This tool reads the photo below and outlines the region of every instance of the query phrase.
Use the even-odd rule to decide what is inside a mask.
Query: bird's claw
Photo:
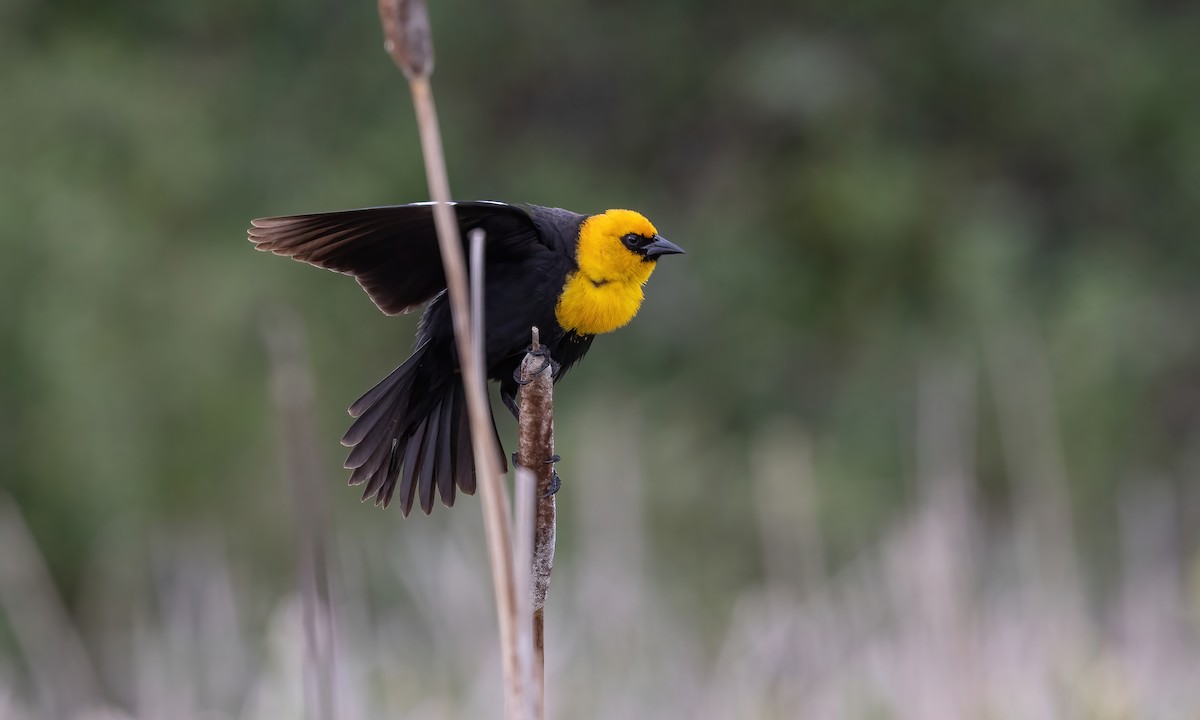
[[[562,460],[561,456],[557,454],[552,454],[549,459],[543,461],[543,464],[552,465]],[[517,451],[511,452],[511,460],[514,467],[518,466],[525,467],[518,461],[519,454]]]
[[[560,477],[556,471],[552,471],[551,479],[543,498],[548,498],[556,494],[559,490],[561,488],[562,482]]]
[[[561,489],[562,481],[556,470],[552,470],[551,478],[546,491],[541,497],[547,498],[556,494]],[[557,454],[553,454],[548,459],[543,461],[543,464],[549,465],[553,465],[561,460],[561,456]],[[512,452],[511,457],[512,463],[514,467],[525,467],[518,462],[518,452]]]
[[[552,467],[551,474],[551,478],[543,498],[547,498],[556,494],[561,487],[562,483],[561,479],[556,470]],[[553,454],[547,460],[543,461],[545,464],[553,466],[553,465],[561,460],[561,456],[557,454]]]
[[[559,368],[559,364],[553,360],[550,351],[546,346],[542,345],[535,349],[531,348],[527,349],[527,353],[543,359],[542,365],[530,374],[530,379],[526,380],[522,379],[521,366],[514,370],[513,377],[514,381],[519,385],[525,385],[532,381],[532,377],[539,374],[549,366],[552,376],[557,375]]]

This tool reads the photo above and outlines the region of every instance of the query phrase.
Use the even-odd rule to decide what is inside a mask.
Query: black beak
[[[651,259],[655,258],[661,255],[678,254],[682,254],[686,251],[667,240],[659,235],[655,235],[652,242],[644,248],[644,254],[646,258]]]

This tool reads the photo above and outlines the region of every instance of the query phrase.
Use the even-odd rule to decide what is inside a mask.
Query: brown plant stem
[[[519,668],[522,687],[527,688],[522,714],[529,718],[540,718],[541,690],[535,681],[534,662],[534,638],[532,592],[532,566],[535,520],[536,488],[537,482],[533,471],[518,464],[514,469],[515,480],[514,484],[515,510],[514,525],[515,531],[513,551],[515,576],[517,621],[516,625]]]
[[[495,442],[483,375],[483,358],[484,336],[483,331],[484,231],[477,229],[471,232],[472,278],[472,340],[465,351],[473,354],[470,365],[464,364],[463,374],[469,402],[475,394],[476,402],[483,405],[476,415],[469,406],[472,438],[482,496],[485,529],[490,560],[492,565],[500,634],[502,661],[506,691],[506,705],[510,717],[526,704],[524,698],[527,686],[521,683],[516,628],[516,589],[511,551],[512,545],[509,524],[510,510],[508,498],[498,466],[499,452]],[[488,458],[481,469],[479,459],[485,454]],[[460,358],[464,351],[460,341]]]
[[[511,718],[524,704],[518,669],[515,629],[516,614],[509,522],[509,502],[500,475],[500,452],[493,433],[482,358],[482,284],[483,254],[482,233],[472,247],[478,247],[475,268],[475,322],[471,323],[466,266],[459,228],[450,201],[450,191],[430,81],[433,65],[433,50],[427,10],[422,0],[378,0],[387,49],[408,80],[413,99],[431,199],[434,203],[434,218],[442,258],[469,415],[478,484],[481,490],[485,529],[496,597],[507,714]],[[478,333],[472,338],[471,329],[473,324]]]
[[[519,558],[517,563],[530,565],[530,579],[521,592],[528,595],[529,602],[521,608],[524,613],[531,613],[532,637],[526,639],[526,646],[532,644],[532,698],[535,718],[544,718],[544,606],[548,592],[554,557],[556,529],[556,503],[549,491],[554,477],[553,394],[552,370],[546,357],[534,353],[540,349],[538,328],[532,328],[531,352],[527,353],[519,369],[522,385],[520,395],[519,441],[517,462],[521,469],[531,473],[536,480],[536,494],[520,501],[536,505],[525,509],[531,520],[527,526],[518,525],[519,532],[532,534],[532,553]]]

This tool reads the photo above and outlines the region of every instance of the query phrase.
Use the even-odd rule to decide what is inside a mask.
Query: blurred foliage
[[[438,61],[435,82],[456,196],[546,203],[588,212],[622,206],[640,208],[690,254],[656,272],[638,322],[601,342],[559,393],[560,421],[586,436],[590,402],[615,395],[639,412],[657,561],[688,593],[732,603],[722,592],[759,572],[746,470],[758,431],[785,417],[810,433],[830,555],[846,558],[912,494],[914,387],[921,358],[942,354],[967,357],[984,375],[1014,328],[1045,346],[1079,531],[1093,552],[1106,554],[1119,488],[1147,476],[1194,482],[1200,463],[1200,237],[1200,63],[1194,62],[1200,5],[1169,0],[838,2],[471,3],[449,0],[432,6]],[[349,523],[401,523],[399,515],[360,508],[339,467],[344,406],[405,356],[415,321],[381,318],[352,281],[252,252],[243,235],[251,217],[424,199],[424,179],[406,89],[383,51],[373,2],[38,2],[15,0],[0,8],[0,477],[23,510],[69,599],[98,551],[130,552],[161,528],[219,528],[248,566],[287,578],[290,514],[278,471],[260,335],[265,310],[288,303],[310,324],[332,503]],[[994,512],[1003,514],[1010,491],[987,382],[981,383],[979,470]],[[568,495],[573,447],[563,448]],[[444,511],[406,523],[443,523]]]

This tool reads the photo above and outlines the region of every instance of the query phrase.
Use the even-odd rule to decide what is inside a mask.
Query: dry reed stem
[[[928,655],[913,673],[914,710],[917,717],[949,720],[986,714],[974,699],[980,696],[978,657],[970,639],[976,625],[970,601],[972,558],[976,557],[974,529],[974,449],[976,445],[975,377],[961,350],[950,347],[926,352],[919,365],[916,385],[915,464],[921,500],[911,522],[909,543],[920,562],[908,562],[901,572],[908,577],[893,580],[917,587],[924,601],[913,603],[905,631],[912,633]],[[954,672],[962,673],[959,682],[947,683],[943,679]]]
[[[482,491],[485,531],[493,574],[494,592],[496,597],[507,714],[513,718],[525,704],[525,687],[520,682],[516,626],[516,590],[511,552],[512,545],[509,524],[510,511],[508,498],[498,467],[499,451],[495,441],[483,374],[483,328],[484,232],[477,229],[471,233],[471,244],[473,279],[473,319],[471,340],[464,351],[459,335],[460,357],[465,357],[464,352],[471,353],[471,363],[462,363],[471,419],[471,430],[478,481]]]
[[[1023,559],[1040,579],[1042,604],[1064,603],[1066,618],[1086,618],[1083,581],[1070,494],[1070,484],[1060,432],[1055,386],[1044,344],[1039,338],[1033,321],[1020,317],[999,330],[985,335],[985,359],[992,395],[995,400],[1002,457],[1011,480],[1019,517],[1029,525],[1029,532],[1021,534],[1026,543]],[[1085,624],[1075,621],[1067,625],[1057,625],[1052,629],[1061,639],[1059,645],[1066,653],[1078,655],[1090,642]]]
[[[57,589],[36,541],[17,506],[7,493],[0,492],[0,616],[5,618],[15,640],[26,660],[39,694],[39,700],[46,717],[71,717],[98,702],[98,683],[85,646]]]
[[[324,487],[319,478],[320,459],[317,455],[313,419],[313,387],[304,329],[293,313],[280,309],[263,325],[263,334],[268,352],[270,383],[278,422],[280,467],[292,491],[295,515],[295,549],[304,633],[306,716],[328,720],[335,717],[335,628],[331,609],[328,573],[328,519]]]
[[[556,532],[556,506],[554,496],[549,493],[554,474],[553,397],[552,369],[546,358],[530,352],[524,358],[519,370],[522,383],[520,398],[519,441],[517,462],[521,470],[536,478],[536,495],[531,491],[529,497],[519,497],[527,506],[517,511],[528,513],[527,525],[518,525],[519,532],[529,535],[526,540],[532,542],[531,553],[519,557],[518,563],[530,564],[531,576],[528,584],[518,586],[529,598],[529,605],[521,608],[523,614],[531,611],[533,660],[531,693],[534,706],[534,717],[544,717],[544,609],[553,566]],[[532,328],[531,352],[540,350],[538,328]]]
[[[826,578],[821,520],[821,503],[814,471],[812,442],[806,430],[798,424],[782,421],[760,436],[749,457],[755,513],[758,521],[763,564],[768,585],[781,590],[812,592],[821,587]]]
[[[468,408],[478,484],[481,489],[484,522],[496,597],[507,714],[510,718],[523,705],[523,690],[519,683],[515,630],[515,597],[511,551],[508,498],[500,476],[500,452],[494,438],[482,358],[482,331],[472,338],[466,267],[459,228],[453,211],[437,117],[429,78],[433,67],[433,49],[427,12],[421,0],[378,0],[387,49],[408,80],[414,104],[439,243],[443,263]],[[479,259],[476,276],[476,329],[482,330],[482,240],[478,243]]]

